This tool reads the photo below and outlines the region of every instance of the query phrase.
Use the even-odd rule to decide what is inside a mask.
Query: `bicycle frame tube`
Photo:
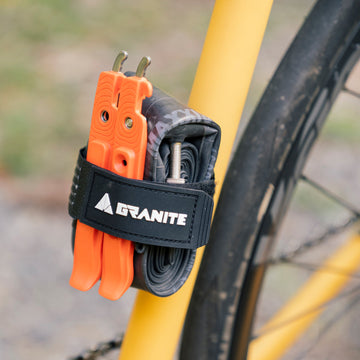
[[[222,140],[215,170],[217,183],[216,202],[224,179],[238,125],[246,98],[258,54],[272,6],[272,0],[217,0],[215,5],[189,101],[189,106],[211,118],[221,126],[222,132]],[[151,359],[158,360],[170,360],[174,355],[183,325],[187,309],[203,252],[200,248],[192,273],[187,282],[179,292],[168,298],[159,298],[145,292],[139,291],[129,323],[119,359],[124,360]]]

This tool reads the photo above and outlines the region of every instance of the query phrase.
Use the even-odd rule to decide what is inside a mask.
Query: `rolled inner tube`
[[[164,184],[169,176],[171,143],[179,141],[182,143],[181,152],[181,176],[185,181],[186,186],[205,181],[213,181],[214,176],[213,172],[220,141],[220,128],[208,118],[181,104],[155,87],[152,97],[144,100],[142,111],[148,122],[148,136],[147,153],[145,163],[144,179]],[[136,244],[134,258],[134,280],[132,286],[144,290],[161,297],[165,297],[173,294],[181,288],[190,274],[195,260],[196,250]]]
[[[152,246],[142,245],[140,251],[136,248],[135,253],[134,270],[135,274],[132,286],[148,291],[155,295],[162,297],[168,296],[177,292],[187,279],[193,266],[195,260],[196,250],[163,247],[157,246]]]

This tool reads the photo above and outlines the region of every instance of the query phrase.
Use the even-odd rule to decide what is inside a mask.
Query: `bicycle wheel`
[[[214,219],[209,244],[206,248],[185,324],[180,355],[180,359],[242,359],[246,358],[257,301],[268,266],[270,253],[281,222],[287,211],[291,196],[300,177],[309,153],[334,102],[343,88],[348,76],[360,57],[360,1],[320,0],[312,10],[275,73],[246,129],[228,170]],[[360,214],[355,211],[354,218]]]

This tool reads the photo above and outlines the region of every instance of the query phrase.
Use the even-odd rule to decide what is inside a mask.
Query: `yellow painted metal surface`
[[[322,305],[335,297],[343,288],[347,283],[353,273],[359,268],[360,262],[360,236],[358,234],[352,238],[332,255],[312,276],[293,298],[260,330],[260,334],[264,334],[252,342],[249,349],[248,360],[272,360],[279,359],[286,351],[307,329],[322,312],[324,308]]]
[[[216,202],[225,175],[237,129],[260,47],[272,5],[272,0],[217,0],[215,5],[189,101],[191,107],[216,121],[222,127],[222,139],[217,164],[215,170],[217,185]],[[119,360],[167,360],[172,359],[176,349],[183,325],[203,250],[199,249],[197,256],[196,263],[189,279],[179,292],[168,298],[158,298],[140,290],[129,322]]]

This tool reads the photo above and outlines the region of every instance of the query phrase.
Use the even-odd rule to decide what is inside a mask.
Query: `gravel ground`
[[[96,293],[96,289],[83,293],[70,287],[68,282],[72,266],[72,256],[70,242],[70,220],[65,210],[65,206],[50,207],[29,204],[9,194],[7,186],[2,185],[0,189],[0,223],[2,235],[2,250],[0,254],[1,279],[0,294],[0,316],[2,323],[0,333],[0,359],[66,359],[103,340],[108,340],[125,328],[131,305],[133,301],[135,292],[131,290],[119,301],[114,302],[104,299]]]

